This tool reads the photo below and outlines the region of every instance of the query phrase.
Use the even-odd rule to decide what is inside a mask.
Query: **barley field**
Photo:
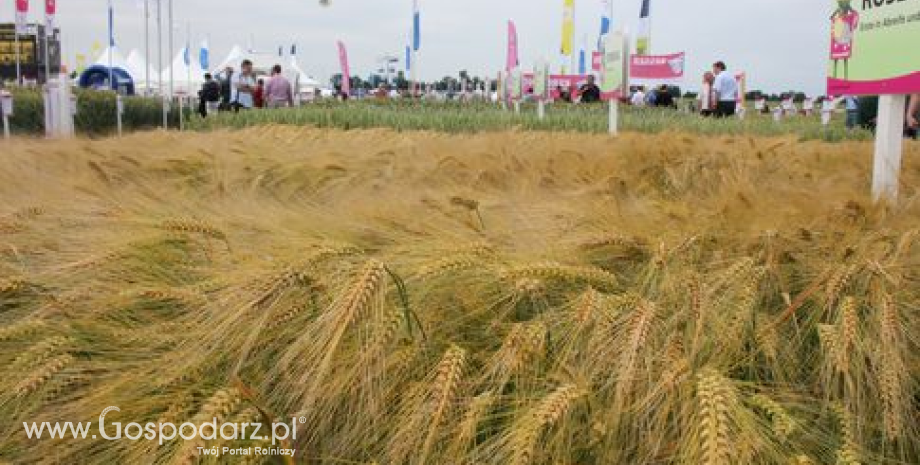
[[[296,439],[285,440],[298,454],[273,463],[413,465],[768,464],[916,464],[920,453],[920,144],[907,144],[899,204],[875,206],[869,196],[872,143],[801,142],[797,136],[627,134],[615,139],[602,135],[516,131],[471,134],[269,126],[195,133],[139,133],[120,139],[53,141],[18,139],[3,145],[0,194],[0,463],[259,463],[260,457],[204,457],[198,448],[259,446],[253,439],[170,441],[27,438],[22,422],[94,422],[109,405],[121,407],[105,419],[112,435],[115,422],[268,422],[303,417]]]

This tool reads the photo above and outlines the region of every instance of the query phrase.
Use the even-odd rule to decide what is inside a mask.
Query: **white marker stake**
[[[617,136],[619,132],[618,123],[618,99],[613,98],[609,100],[609,134],[613,136]]]
[[[538,117],[541,121],[545,119],[545,102],[543,98],[540,98],[538,102]]]
[[[123,129],[122,120],[122,116],[124,109],[124,105],[123,100],[121,95],[116,93],[116,105],[117,127],[117,133],[120,138],[122,135]]]
[[[515,100],[514,103],[514,110],[516,115],[519,115],[520,113],[520,102],[519,100]]]
[[[875,148],[873,178],[873,196],[876,201],[885,199],[892,203],[896,202],[898,196],[899,182],[899,177],[903,147],[903,131],[906,114],[906,97],[902,95],[882,95],[879,101]]]
[[[10,139],[10,129],[9,118],[12,114],[13,110],[13,99],[11,94],[5,91],[0,91],[0,114],[2,114],[3,130],[4,139]]]

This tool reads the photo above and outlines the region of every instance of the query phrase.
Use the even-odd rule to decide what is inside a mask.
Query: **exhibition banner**
[[[920,0],[836,0],[829,3],[830,17],[830,47],[827,86],[829,95],[879,95],[902,94],[920,92],[920,45]]]

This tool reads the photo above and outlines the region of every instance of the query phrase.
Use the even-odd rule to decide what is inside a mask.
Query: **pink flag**
[[[45,17],[46,21],[46,32],[49,36],[53,34],[53,30],[55,26],[56,4],[56,0],[46,0],[46,7],[45,11],[46,15]]]
[[[508,45],[506,71],[510,71],[518,66],[519,62],[518,55],[518,38],[515,23],[509,20],[508,23]]]
[[[16,34],[24,34],[26,31],[27,19],[29,8],[29,4],[28,0],[16,0]]]
[[[339,56],[342,76],[341,87],[341,92],[346,95],[350,95],[350,73],[348,61],[347,51],[344,42],[338,41]]]

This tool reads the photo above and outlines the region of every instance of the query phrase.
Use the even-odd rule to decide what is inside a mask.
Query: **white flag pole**
[[[174,35],[173,8],[173,0],[168,0],[168,15],[169,35],[168,40],[169,56],[171,60],[174,53],[174,45],[173,41]],[[170,65],[169,80],[169,95],[171,101],[174,96],[174,66]]]
[[[145,82],[144,97],[149,96],[151,83],[150,78],[150,48],[149,25],[150,14],[149,11],[149,0],[145,0],[144,5],[145,31]]]
[[[14,41],[16,52],[16,81],[19,86],[22,86],[23,84],[21,69],[21,54],[19,37],[20,27],[19,22],[19,18],[17,18],[16,24],[14,27]]]

